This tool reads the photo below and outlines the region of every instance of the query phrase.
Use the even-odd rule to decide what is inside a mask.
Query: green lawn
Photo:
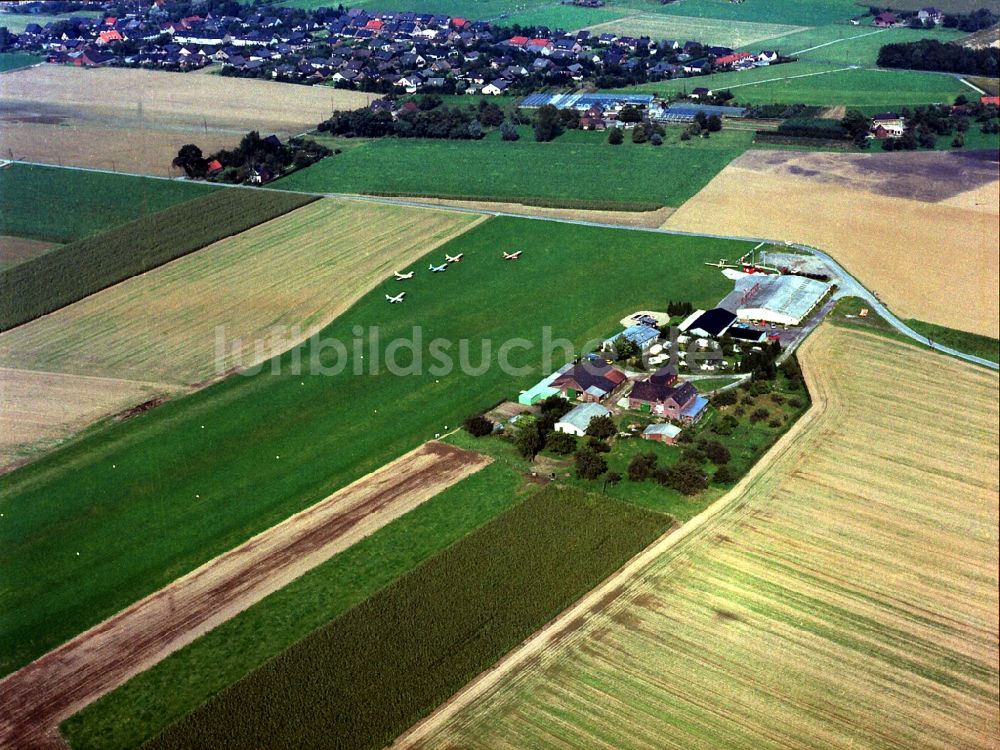
[[[752,134],[735,131],[682,143],[676,130],[663,147],[627,143],[617,147],[606,144],[606,133],[571,131],[551,143],[536,143],[527,134],[516,142],[502,142],[496,132],[481,141],[419,140],[383,138],[325,160],[276,182],[274,187],[315,192],[340,192],[524,201],[584,208],[650,208],[658,206],[678,206],[696,193],[729,162],[750,146]]]
[[[738,103],[760,104],[779,103],[823,106],[844,105],[851,107],[889,108],[936,103],[951,103],[957,95],[972,91],[953,76],[911,71],[848,69],[843,65],[803,61],[737,72],[731,72],[643,84],[627,90],[672,94],[691,91],[694,87],[705,87],[715,90],[730,89]]]
[[[40,13],[36,14],[6,14],[0,15],[0,26],[6,26],[11,32],[22,33],[28,24],[36,23],[44,27],[47,23],[68,20],[74,17],[83,18],[96,18],[105,15],[101,10],[79,10],[57,15]]]
[[[927,337],[936,344],[947,346],[962,352],[981,357],[994,362],[1000,362],[1000,340],[986,336],[970,333],[912,319],[903,321],[917,332]]]
[[[144,747],[153,750],[204,748],[216,749],[333,747],[375,750],[382,748],[669,529],[671,518],[550,484],[354,608],[313,633],[160,734]]]
[[[885,44],[916,41],[927,37],[945,42],[959,38],[963,34],[954,30],[939,28],[932,30],[916,30],[905,28],[877,29],[870,26],[854,26],[846,24],[832,24],[789,35],[768,42],[747,46],[748,50],[755,51],[764,45],[774,47],[783,54],[797,56],[801,61],[854,65],[875,66],[880,48]]]
[[[42,61],[41,57],[33,54],[18,52],[4,53],[0,55],[0,73],[31,66]],[[3,19],[0,19],[1,24]]]
[[[524,483],[515,471],[500,465],[491,464],[309,572],[136,677],[65,722],[62,732],[76,750],[120,750],[137,746],[306,635],[361,602],[413,568],[510,507],[523,496]]]
[[[520,25],[525,26],[545,26],[551,29],[559,28],[572,31],[618,19],[632,11],[613,7],[589,8],[567,5],[547,5],[509,14],[506,18],[496,20],[495,23],[501,23],[506,26]]]
[[[572,339],[577,353],[584,342],[598,338],[634,309],[658,309],[666,299],[689,299],[697,308],[715,304],[731,287],[723,276],[705,272],[704,261],[743,254],[747,243],[663,235],[496,217],[434,251],[434,259],[464,251],[464,262],[442,274],[429,274],[419,262],[404,305],[387,306],[383,294],[400,290],[400,282],[387,280],[324,331],[323,338],[284,356],[282,373],[233,378],[125,422],[106,426],[30,465],[0,478],[4,514],[0,537],[0,674],[9,672],[174,579],[458,423],[465,416],[533,384],[541,374],[543,325],[551,337]],[[353,350],[354,326],[377,326],[382,343],[412,334],[418,324],[425,354],[420,374],[394,375],[381,368],[377,375],[351,374],[375,366],[371,356],[354,362],[338,375],[295,375],[290,360],[297,353],[309,373],[313,359],[330,368],[340,358],[331,338]],[[496,365],[499,345],[515,337],[526,337],[533,346],[509,351],[510,364],[527,368],[509,376]],[[445,375],[434,339],[456,342],[445,354],[468,365]],[[503,263],[499,251],[517,248],[525,252],[517,263]],[[483,337],[495,343],[481,375],[473,371],[483,360]],[[554,370],[574,352],[559,349],[548,364]],[[397,361],[408,364],[405,348]]]
[[[804,26],[818,26],[852,18],[867,12],[867,8],[859,6],[852,0],[746,0],[740,3],[734,3],[729,0],[687,0],[663,5],[653,0],[617,0],[614,4],[641,8],[646,11],[671,15],[690,16],[737,21],[774,23]]]
[[[62,243],[74,241],[222,188],[203,184],[103,173],[55,167],[25,165],[14,163],[0,169],[0,234],[11,235]]]

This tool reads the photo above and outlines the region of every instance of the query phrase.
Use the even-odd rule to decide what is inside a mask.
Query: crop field
[[[881,46],[892,43],[910,42],[930,38],[945,42],[959,38],[961,33],[950,29],[916,30],[905,28],[878,29],[838,24],[810,29],[775,40],[772,44],[783,54],[797,57],[803,61],[854,65],[875,66]]]
[[[588,26],[592,33],[610,33],[635,36],[645,35],[655,39],[674,39],[679,40],[696,39],[707,44],[720,44],[732,47],[744,46],[763,40],[773,39],[802,31],[804,27],[775,23],[767,23],[692,17],[659,13],[640,13]]]
[[[641,84],[627,90],[666,94],[689,92],[698,85],[716,90],[729,89],[739,103],[760,104],[772,103],[884,108],[936,103],[951,103],[958,94],[967,94],[972,90],[952,76],[910,71],[852,68],[837,64],[804,61],[748,70]]]
[[[0,235],[0,271],[39,256],[57,247],[56,243],[39,240],[35,240],[7,235]]]
[[[19,53],[10,53],[0,54],[0,73],[15,70],[33,65],[38,63],[42,60],[39,56],[27,53]]]
[[[505,18],[495,21],[506,26],[544,26],[550,29],[564,29],[568,31],[574,31],[621,18],[631,11],[612,7],[589,8],[569,5],[547,5],[508,14]]]
[[[74,17],[81,18],[95,18],[103,15],[101,10],[78,10],[70,13],[60,14],[30,13],[19,14],[7,13],[0,15],[0,26],[6,27],[12,32],[21,34],[27,25],[34,22],[44,27],[47,23],[67,20]],[[8,55],[0,55],[0,60]]]
[[[523,202],[577,209],[641,210],[680,205],[705,185],[720,170],[745,149],[750,140],[736,133],[705,141],[699,139],[655,148],[647,144],[634,148],[609,146],[601,133],[581,133],[579,142],[565,136],[550,143],[538,143],[527,137],[515,142],[502,142],[498,136],[475,142],[383,138],[322,161],[278,181],[274,187],[315,192],[367,193]]]
[[[43,745],[45,736],[56,733],[58,721],[183,646],[356,543],[488,464],[490,459],[434,441],[424,445],[222,555],[47,654],[0,683],[0,710],[5,720],[0,727],[0,744]]]
[[[321,333],[254,377],[234,377],[122,423],[109,425],[0,480],[5,505],[0,544],[5,551],[0,573],[9,584],[0,593],[0,672],[7,673],[180,576],[460,422],[462,418],[536,382],[545,364],[554,369],[635,309],[655,309],[665,299],[689,299],[696,306],[714,305],[731,288],[724,276],[705,272],[704,261],[743,254],[748,243],[662,235],[498,217],[478,225],[434,251],[433,260],[462,251],[464,260],[444,273],[431,275],[421,266],[412,282],[384,281]],[[351,354],[357,345],[369,349],[373,325],[382,343],[413,337],[418,358],[402,347],[391,371],[380,356]],[[501,343],[525,336],[532,346],[502,350],[510,369],[499,367]],[[525,255],[515,263],[503,263],[500,250],[522,248]],[[406,290],[404,305],[387,305],[383,294]],[[555,281],[578,290],[572,297],[553,293]],[[72,537],[85,560],[69,554],[62,540]],[[634,268],[641,266],[655,283],[637,283]],[[552,357],[543,356],[544,341],[556,340]],[[442,352],[436,338],[453,343]],[[57,518],[61,534],[51,533]],[[594,298],[608,301],[597,309]]]
[[[1000,14],[1000,0],[942,0],[934,6],[947,13],[969,13],[984,8]],[[920,0],[893,0],[891,8],[902,10],[918,10],[926,6],[921,4]]]
[[[469,687],[455,714],[434,723],[410,745],[425,748],[720,748],[993,748],[998,743],[998,521],[997,374],[873,335],[825,326],[806,342],[799,355],[817,406],[764,473],[712,509],[692,531],[672,543],[652,563],[553,638],[553,646],[505,674],[491,690]],[[927,404],[948,403],[928,420]]]
[[[192,203],[177,205],[101,234],[66,245],[57,252],[49,253],[0,272],[0,286],[18,290],[18,294],[0,298],[0,329],[8,329],[70,304],[107,287],[161,265],[225,237],[236,234],[313,201],[315,197],[266,191],[228,189],[211,193]]]
[[[381,748],[425,714],[665,532],[673,521],[669,517],[551,485],[459,542],[333,622],[310,635],[152,740],[148,748],[240,748],[252,746]]]
[[[670,216],[665,225],[670,228],[763,237],[805,243],[830,253],[899,315],[997,339],[1000,329],[996,288],[1000,277],[996,250],[1000,237],[997,216],[997,156],[995,152],[924,152],[904,154],[806,154],[782,151],[749,151],[720,174],[701,193]],[[928,273],[926,269],[938,267],[943,259],[949,259],[942,273]],[[741,186],[755,184],[752,197],[741,193]]]
[[[257,667],[365,599],[523,499],[524,482],[516,472],[494,463],[438,494],[410,512],[328,560],[255,605],[238,614],[64,722],[62,732],[75,750],[120,750],[137,747]]]
[[[289,347],[328,324],[381,280],[484,219],[473,214],[324,199],[302,207],[227,238],[30,323],[0,335],[0,363],[35,369],[154,380],[182,385],[199,382],[239,365],[250,365],[259,350],[271,353],[269,337],[277,329]],[[239,351],[227,347],[224,357],[216,357],[216,330],[224,325],[226,340],[243,342]],[[286,196],[274,192],[226,191],[243,200]]]
[[[0,234],[59,243],[71,242],[207,194],[221,188],[188,182],[180,182],[22,164],[10,164],[0,169]]]
[[[102,378],[0,367],[0,472],[42,451],[50,449],[71,434],[102,418],[149,399],[176,391],[169,385],[109,378]]]
[[[867,10],[851,0],[810,0],[806,3],[799,0],[745,0],[741,3],[733,3],[728,0],[681,0],[670,4],[659,6],[653,2],[641,3],[653,12],[674,15],[748,22],[788,24],[802,26],[817,26],[836,22],[860,15]]]

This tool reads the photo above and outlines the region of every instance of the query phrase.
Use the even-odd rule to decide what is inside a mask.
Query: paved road
[[[640,227],[534,215],[523,213],[454,206],[445,206],[416,199],[373,196],[343,193],[318,193],[306,191],[288,191],[282,190],[278,192],[292,192],[351,201],[398,205],[416,208],[453,211],[482,215],[499,216],[562,223],[600,228],[607,228],[672,235],[744,241],[789,247],[818,256],[835,272],[841,282],[836,297],[855,296],[863,299],[898,332],[937,351],[995,370],[1000,370],[1000,364],[937,343],[913,330],[897,317],[865,287],[832,257],[816,248],[799,244],[786,245],[784,241],[770,238],[693,232],[653,227]],[[81,167],[60,167],[73,170],[108,173],[112,170]],[[244,189],[259,190],[278,190],[274,188],[247,186],[232,186]],[[11,160],[16,163],[38,166],[54,166],[35,162]],[[134,175],[164,180],[181,179],[144,175]]]

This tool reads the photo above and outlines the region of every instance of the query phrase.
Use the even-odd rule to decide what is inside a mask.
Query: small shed
[[[611,411],[598,403],[585,403],[576,407],[566,414],[555,424],[554,429],[559,432],[580,436],[584,435],[592,419],[601,416],[610,416]]]
[[[651,440],[673,445],[682,431],[680,427],[667,423],[662,424],[651,424],[642,432],[642,439]]]

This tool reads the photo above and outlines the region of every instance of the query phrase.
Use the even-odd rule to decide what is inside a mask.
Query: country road
[[[289,192],[344,200],[405,206],[415,208],[546,221],[584,226],[671,235],[754,242],[762,242],[779,246],[786,246],[815,255],[825,261],[840,278],[842,284],[837,296],[856,296],[862,298],[898,332],[931,349],[994,370],[1000,370],[1000,364],[939,344],[916,332],[897,317],[869,290],[830,255],[816,248],[800,244],[789,244],[784,241],[771,238],[684,231],[657,227],[644,227],[535,215],[527,213],[441,205],[414,198],[400,198],[342,193],[330,193],[280,190],[276,188],[236,185],[228,187],[255,190],[268,190],[285,193]],[[116,173],[111,170],[83,167],[59,167],[80,171],[107,173]],[[7,160],[2,163],[15,163],[33,166],[53,167],[54,165],[29,161]],[[118,172],[119,174],[163,180],[182,179]]]

